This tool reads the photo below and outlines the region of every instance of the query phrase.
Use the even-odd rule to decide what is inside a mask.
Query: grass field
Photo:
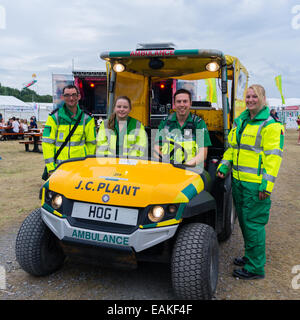
[[[0,199],[0,232],[14,224],[20,224],[29,213],[35,208],[39,207],[40,203],[39,196],[39,191],[43,181],[41,177],[44,167],[44,162],[42,153],[25,152],[25,147],[17,141],[0,141],[0,157],[2,158],[0,161],[0,190],[1,194]]]

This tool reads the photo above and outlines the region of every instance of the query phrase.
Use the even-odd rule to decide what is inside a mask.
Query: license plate
[[[138,209],[132,209],[120,207],[107,206],[103,205],[96,205],[92,204],[75,202],[73,206],[72,217],[90,220],[100,221],[114,223],[129,225],[135,226],[137,223],[138,213]]]

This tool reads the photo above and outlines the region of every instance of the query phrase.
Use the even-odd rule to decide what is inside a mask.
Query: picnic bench
[[[41,152],[38,147],[38,146],[42,144],[42,142],[40,141],[35,142],[34,140],[31,140],[27,141],[21,141],[18,143],[26,145],[25,146],[25,151],[27,152],[31,151],[29,149],[29,145],[34,145],[33,150],[30,152]]]
[[[24,133],[7,132],[6,132],[1,132],[1,136],[0,140],[2,141],[11,139],[16,138],[17,140],[19,136],[20,137],[23,138],[24,134]]]
[[[24,133],[24,137],[30,139],[27,141],[18,142],[21,144],[24,144],[25,146],[25,151],[29,152],[36,152],[41,153],[41,152],[38,146],[42,144],[41,138],[42,136],[42,132],[32,132],[28,133]],[[33,149],[31,150],[29,150],[29,145],[33,145]]]

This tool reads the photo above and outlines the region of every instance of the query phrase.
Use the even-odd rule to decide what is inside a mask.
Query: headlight
[[[57,210],[58,209],[61,207],[63,199],[61,195],[60,194],[56,194],[56,195],[52,197],[51,204],[53,208]]]
[[[115,65],[114,63],[113,70],[118,73],[120,72],[123,72],[125,70],[125,66],[124,65],[120,63],[116,63]]]
[[[163,219],[165,212],[164,208],[160,206],[155,206],[151,208],[148,214],[148,217],[150,221],[154,222],[158,222]]]
[[[214,72],[219,70],[220,67],[218,63],[214,61],[211,62],[206,65],[206,70],[211,71],[209,72]]]

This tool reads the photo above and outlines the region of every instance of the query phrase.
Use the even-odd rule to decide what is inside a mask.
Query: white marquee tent
[[[0,112],[5,120],[6,121],[11,117],[16,116],[14,117],[25,119],[29,119],[33,114],[34,116],[34,108],[28,104],[12,96],[4,96],[0,95]]]

